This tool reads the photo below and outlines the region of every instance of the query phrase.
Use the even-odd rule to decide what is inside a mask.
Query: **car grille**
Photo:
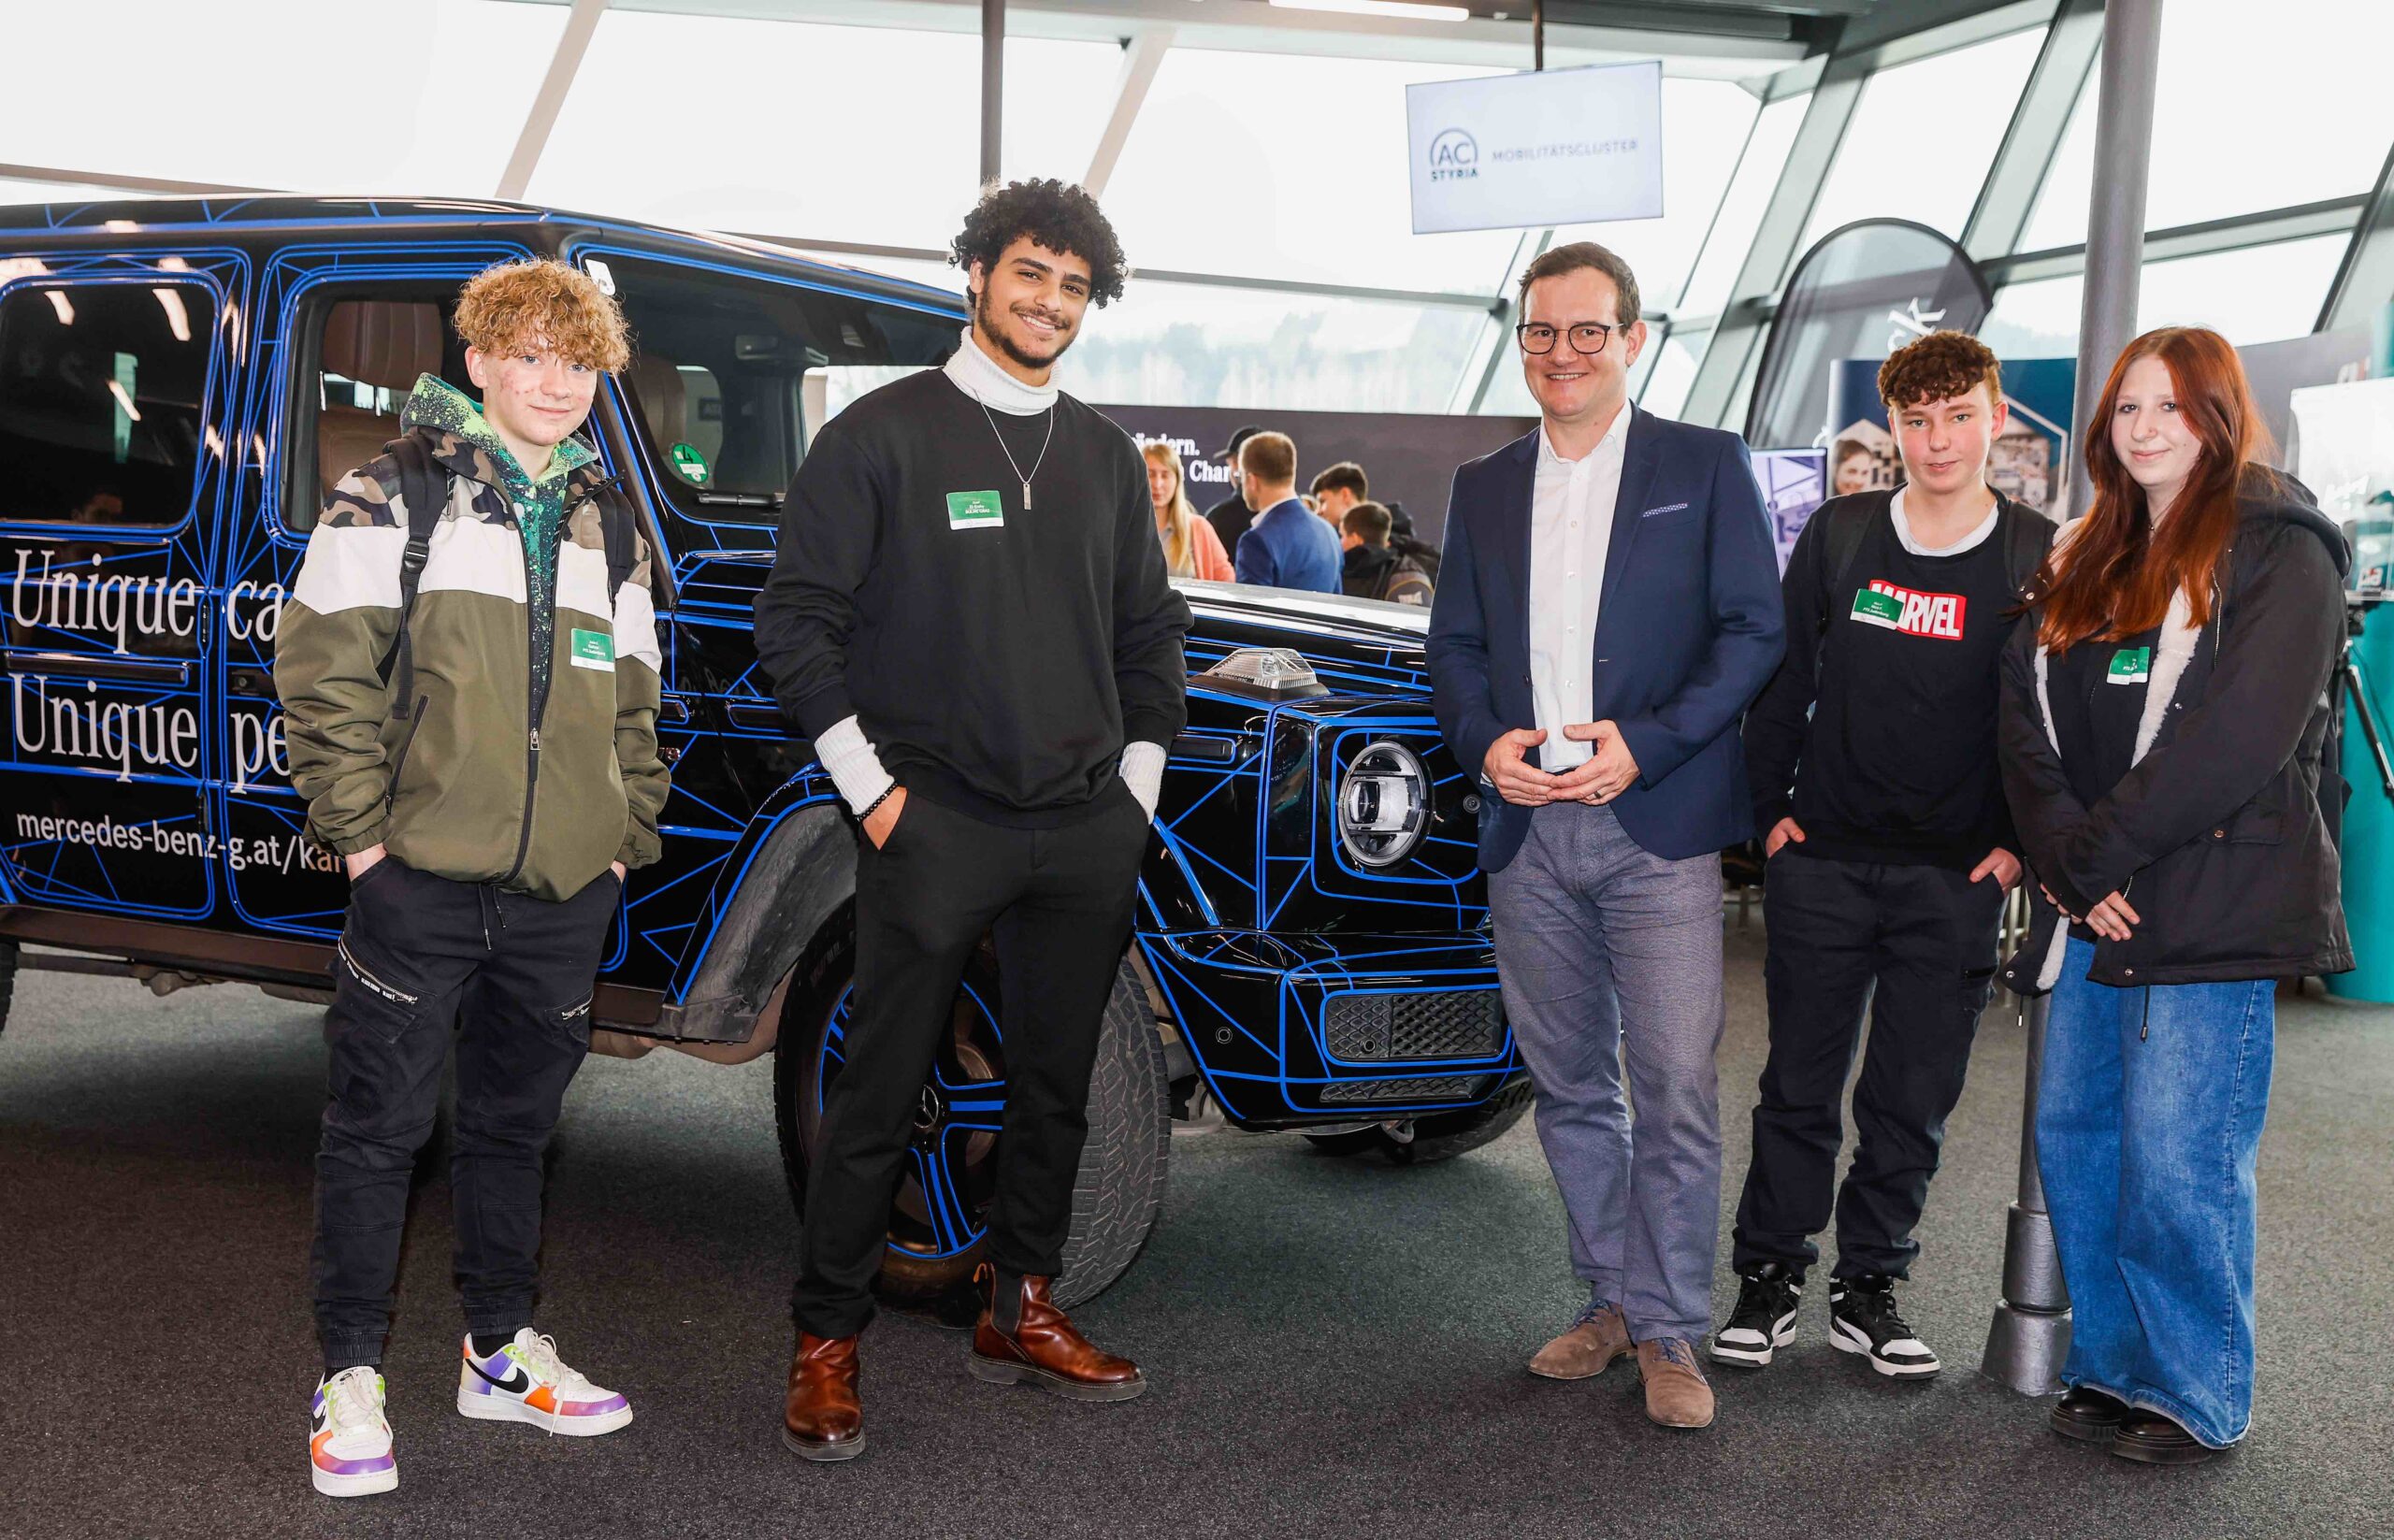
[[[1373,1101],[1429,1101],[1461,1100],[1475,1096],[1489,1078],[1484,1076],[1454,1076],[1388,1081],[1335,1082],[1320,1087],[1320,1101],[1324,1103],[1345,1103]]]
[[[1501,999],[1497,991],[1485,989],[1427,994],[1359,993],[1333,996],[1325,1005],[1325,1030],[1328,1049],[1333,1058],[1348,1061],[1481,1058],[1493,1057],[1504,1043]]]

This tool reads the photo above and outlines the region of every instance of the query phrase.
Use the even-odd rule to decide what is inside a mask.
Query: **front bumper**
[[[1482,1101],[1522,1072],[1502,1008],[1493,946],[1478,936],[1289,934],[1239,929],[1142,935],[1138,942],[1193,1058],[1229,1121],[1248,1129],[1297,1128],[1450,1111]]]

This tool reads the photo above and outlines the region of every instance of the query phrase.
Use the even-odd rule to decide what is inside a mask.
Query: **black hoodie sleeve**
[[[2019,843],[2012,846],[2033,873],[2072,914],[2084,914],[2088,900],[2070,886],[2063,868],[2063,850],[2071,833],[2085,820],[2088,813],[2076,795],[2049,732],[2036,674],[2039,616],[2033,612],[2021,618],[2001,656],[2001,687],[1998,724],[1998,757],[2007,803]]]
[[[1817,670],[1823,620],[1820,598],[1825,521],[1816,513],[1799,533],[1781,584],[1786,640],[1783,659],[1746,716],[1742,737],[1756,829],[1764,839],[1781,818],[1792,816],[1794,784],[1817,691]]]
[[[802,462],[784,503],[775,561],[754,608],[756,650],[783,711],[810,740],[856,712],[846,683],[846,645],[857,626],[856,596],[876,561],[880,516],[888,500],[887,485],[873,457],[837,420],[825,426]]]
[[[2246,582],[2233,584],[2218,629],[2217,655],[2203,700],[2180,713],[2172,736],[2147,753],[2062,842],[2058,864],[2073,887],[2098,897],[2122,890],[2138,871],[2220,825],[2258,794],[2296,751],[2324,690],[2344,640],[2345,622],[2337,565],[2316,533],[2291,522],[2267,526]],[[2240,540],[2262,533],[2248,527]]]
[[[1192,620],[1187,603],[1170,583],[1147,482],[1144,458],[1131,453],[1122,483],[1113,595],[1115,674],[1126,743],[1150,741],[1168,749],[1187,719],[1187,669],[1182,642]]]

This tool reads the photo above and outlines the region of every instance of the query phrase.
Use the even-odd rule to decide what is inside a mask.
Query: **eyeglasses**
[[[1545,324],[1523,323],[1515,326],[1516,337],[1522,351],[1534,354],[1544,354],[1553,351],[1560,330],[1567,329],[1573,348],[1581,354],[1592,355],[1603,353],[1612,334],[1621,329],[1616,324],[1579,323],[1563,329]]]

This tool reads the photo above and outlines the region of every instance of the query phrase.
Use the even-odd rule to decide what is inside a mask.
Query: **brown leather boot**
[[[789,1373],[785,1412],[784,1442],[794,1453],[812,1461],[848,1461],[862,1451],[865,1442],[858,1384],[858,1337],[824,1338],[801,1331]]]
[[[1049,1298],[1050,1278],[1023,1275],[1017,1287],[1004,1287],[996,1269],[985,1263],[975,1277],[989,1292],[989,1304],[977,1322],[968,1368],[976,1378],[998,1384],[1024,1383],[1073,1399],[1108,1402],[1128,1400],[1142,1394],[1147,1386],[1136,1363],[1101,1351],[1087,1340]]]

